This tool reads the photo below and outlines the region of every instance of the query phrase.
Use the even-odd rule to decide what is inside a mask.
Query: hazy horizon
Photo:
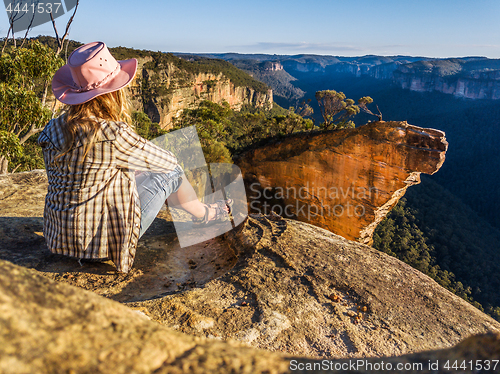
[[[249,2],[233,2],[222,0],[208,2],[189,0],[182,2],[152,0],[140,3],[129,0],[111,0],[104,2],[93,0],[81,0],[79,7],[70,30],[69,38],[84,43],[100,40],[111,47],[122,46],[147,50],[183,53],[237,53],[293,55],[308,54],[355,57],[368,55],[387,56],[420,56],[428,58],[444,58],[478,56],[494,59],[500,58],[500,21],[500,0],[480,0],[472,2],[468,0],[422,0],[418,2],[401,0],[360,0],[354,4],[335,0],[317,0],[306,3],[294,0],[268,2],[261,0]],[[34,28],[28,36],[55,35],[51,24],[47,23]],[[6,36],[8,28],[8,18],[5,12],[0,18],[0,36]],[[62,34],[71,11],[57,19],[58,30]]]
[[[349,58],[358,58],[374,56],[377,57],[406,57],[428,59],[454,59],[477,58],[484,58],[493,60],[500,59],[500,58],[492,58],[485,56],[474,55],[460,56],[437,57],[417,55],[404,55],[400,54],[390,55],[373,54],[357,55],[337,55],[329,54],[307,53],[289,54],[263,53],[251,53],[229,52],[190,52],[168,51],[160,51],[166,53],[179,54],[183,54],[190,55],[188,54],[199,55],[221,55],[225,54],[246,55],[250,55],[254,56],[257,55],[280,56],[294,57],[295,56],[319,56],[326,57]]]

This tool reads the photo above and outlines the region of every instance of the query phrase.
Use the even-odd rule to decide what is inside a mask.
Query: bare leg
[[[204,217],[206,209],[205,210],[206,204],[200,202],[193,188],[183,173],[182,178],[183,180],[178,190],[167,198],[167,201],[170,206],[177,208],[181,208],[194,216],[198,218]],[[208,219],[209,220],[213,218],[215,214],[215,209],[210,207]]]

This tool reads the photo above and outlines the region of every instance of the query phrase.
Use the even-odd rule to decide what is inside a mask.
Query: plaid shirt
[[[77,134],[74,147],[61,158],[55,159],[63,147],[63,137],[61,129],[65,124],[64,115],[50,121],[38,138],[38,142],[42,148],[49,184],[45,202],[44,217],[44,235],[49,249],[55,253],[81,258],[110,258],[116,266],[118,271],[127,272],[132,268],[139,236],[141,215],[134,171],[170,172],[177,166],[177,160],[171,152],[162,149],[136,134],[126,123],[101,121],[101,130],[98,140],[90,150],[85,159],[83,145],[85,138],[82,132]]]

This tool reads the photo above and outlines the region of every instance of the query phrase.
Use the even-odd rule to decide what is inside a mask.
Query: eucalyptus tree
[[[14,34],[15,22],[22,22],[23,10],[21,6],[16,12],[16,5],[19,5],[19,0],[13,0],[9,2],[12,10],[9,17],[10,26],[1,51],[0,60],[0,120],[0,174],[6,174],[9,169],[9,162],[16,160],[18,165],[13,167],[12,171],[16,170],[22,163],[36,166],[37,162],[30,157],[32,147],[28,146],[27,141],[34,135],[42,131],[47,122],[55,115],[55,101],[48,98],[51,79],[55,71],[65,63],[59,56],[63,49],[65,41],[69,33],[69,29],[79,4],[78,0],[75,4],[74,11],[66,26],[64,36],[59,36],[53,15],[50,12],[50,18],[56,35],[57,45],[56,51],[44,45],[34,39],[26,39],[33,21],[32,17],[22,40],[17,41]],[[40,156],[38,156],[38,164],[40,164]],[[12,34],[12,40],[8,37]]]

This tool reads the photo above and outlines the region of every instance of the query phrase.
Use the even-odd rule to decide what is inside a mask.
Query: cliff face
[[[400,65],[401,67],[402,62],[398,61],[390,63],[375,66],[371,68],[370,72],[370,76],[371,76],[376,79],[392,79],[393,77],[393,72],[399,68]]]
[[[261,63],[262,70],[265,71],[279,71],[283,70],[283,65],[279,62],[268,61]]]
[[[392,80],[402,88],[420,92],[429,92],[436,91],[468,99],[500,99],[500,70],[496,70],[496,63],[492,61],[492,66],[475,70],[470,61],[449,59],[441,61],[425,61],[411,62],[403,60],[385,63],[363,62],[356,61],[339,63],[331,66],[330,69],[336,73],[351,74],[357,77],[368,76],[378,79],[387,79]]]
[[[247,152],[235,160],[244,175],[250,211],[267,214],[272,210],[280,215],[313,224],[350,239],[370,244],[374,229],[403,195],[408,187],[420,182],[419,173],[434,174],[444,161],[448,144],[443,132],[409,125],[405,122],[373,122],[357,128],[330,132],[302,134],[275,141]]]
[[[424,73],[410,67],[404,66],[393,72],[394,81],[399,84],[402,88],[420,92],[429,92],[436,91],[464,98],[473,99],[500,99],[500,71],[484,72],[473,72],[460,76],[442,76],[431,73]]]
[[[179,116],[184,109],[192,109],[197,107],[201,101],[208,100],[220,104],[224,101],[228,102],[233,109],[240,110],[243,105],[250,105],[260,107],[272,107],[273,99],[272,89],[262,93],[246,86],[237,86],[221,73],[191,73],[169,63],[159,69],[151,69],[149,65],[152,59],[140,58],[136,81],[133,87],[134,97],[133,105],[136,110],[143,110],[154,122],[158,122],[162,128],[169,129],[172,125],[173,119]]]
[[[309,58],[291,57],[280,60],[285,69],[293,75],[293,71],[313,73],[340,74],[351,74],[358,77],[365,76],[370,76],[376,79],[393,79],[393,72],[399,68],[399,66],[409,63],[414,60],[420,60],[415,58],[400,56],[392,57],[370,56],[361,57],[357,58],[353,57],[351,58],[347,57],[337,58],[330,56],[307,57]]]
[[[324,72],[325,70],[325,66],[319,63],[313,62],[304,62],[292,60],[286,60],[281,62],[285,70],[290,71],[296,70],[296,71],[304,73],[313,72],[317,73],[318,72]]]
[[[392,80],[402,88],[420,92],[427,92],[436,91],[468,99],[500,99],[500,72],[497,60],[491,60],[478,58],[462,59],[428,60],[421,58],[385,58],[374,56],[370,58],[352,58],[345,61],[329,61],[325,68],[314,62],[302,63],[294,60],[282,62],[285,68],[302,72],[325,72],[331,74],[351,74],[357,77],[368,76],[378,79]]]
[[[357,77],[364,75],[371,75],[372,66],[364,64],[359,64],[347,62],[344,62],[331,66],[331,70],[337,73],[346,74],[351,74]]]

